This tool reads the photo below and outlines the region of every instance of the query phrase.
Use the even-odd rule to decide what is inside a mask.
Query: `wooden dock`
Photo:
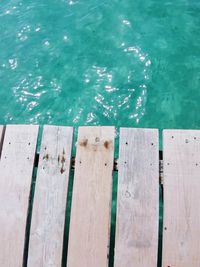
[[[162,250],[162,267],[200,267],[200,207],[199,203],[200,191],[200,130],[164,130],[162,134],[163,146],[163,163],[164,215],[163,228],[159,229],[159,152],[159,134],[157,129],[121,128],[119,138],[119,154],[115,145],[115,127],[79,127],[77,140],[73,140],[73,128],[61,126],[45,126],[41,129],[34,125],[9,125],[5,127],[0,126],[0,266],[7,267],[108,267],[109,263],[115,267],[157,267],[158,251]],[[117,183],[116,218],[114,224],[116,228],[113,244],[111,248],[111,209],[113,201],[112,195],[114,183]],[[72,147],[76,143],[75,165],[72,171]],[[70,225],[68,230],[66,222],[66,211],[70,206]],[[71,182],[72,205],[69,202],[69,186]],[[114,250],[113,263],[110,263],[111,251]],[[114,159],[114,151],[119,155],[118,159]],[[42,139],[37,137],[42,131]],[[161,240],[158,234],[160,230],[162,234]],[[112,174],[118,169],[117,175]],[[117,161],[117,168],[113,166]]]

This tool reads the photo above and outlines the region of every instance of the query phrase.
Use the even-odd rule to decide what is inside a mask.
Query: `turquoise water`
[[[25,123],[79,125],[106,125],[169,128],[199,128],[200,123],[200,0],[126,0],[122,1],[118,0],[51,0],[47,1],[35,0],[2,0],[0,6],[0,123]]]

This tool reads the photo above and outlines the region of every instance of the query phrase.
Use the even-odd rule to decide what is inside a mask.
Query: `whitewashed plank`
[[[158,232],[159,210],[159,155],[158,130],[154,129],[145,129],[121,128],[120,133],[118,184],[117,211],[115,251],[115,256],[114,267],[128,267],[132,266],[137,267],[157,267]]]
[[[38,132],[38,126],[28,125],[8,125],[6,129],[0,164],[0,266],[9,267],[13,266],[20,267],[22,266],[26,223],[29,199],[35,155]]]
[[[178,266],[185,267],[195,267],[200,266],[200,207],[199,203],[200,191],[200,131],[194,130],[165,130],[163,134],[165,138],[163,142],[164,146],[163,153],[164,151],[164,218],[163,241],[163,267],[174,267]]]
[[[108,256],[109,242],[111,207],[112,183],[112,177],[114,150],[114,127],[80,127],[79,129],[76,159],[72,206],[69,239],[67,267],[104,267],[108,266]]]
[[[45,126],[43,131],[43,135],[40,154],[38,170],[33,207],[31,228],[29,246],[28,267],[49,267],[51,266],[56,267],[61,267],[65,217],[69,175],[70,169],[71,154],[73,133],[73,128],[67,127]]]

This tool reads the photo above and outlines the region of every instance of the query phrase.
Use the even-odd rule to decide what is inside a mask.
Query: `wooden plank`
[[[164,187],[164,218],[163,241],[163,267],[175,267],[179,266],[184,267],[195,267],[200,266],[200,207],[199,203],[200,191],[200,131],[194,130],[165,130],[163,134],[164,136]]]
[[[45,126],[43,131],[43,135],[41,147],[37,178],[35,192],[30,236],[29,247],[28,267],[33,267],[40,266],[45,267],[54,266],[61,266],[62,256],[65,216],[70,166],[73,132],[73,128],[67,127]]]
[[[38,132],[38,126],[28,125],[29,126],[21,125],[7,125],[0,164],[0,266],[9,267],[14,266],[21,267],[23,262],[23,255],[25,236],[26,221],[32,177]]]
[[[0,125],[0,159],[1,157],[1,153],[3,142],[4,128],[4,126]]]
[[[109,234],[110,232],[110,219],[112,187],[112,177],[114,150],[114,127],[79,127],[76,159],[74,183],[71,217],[69,239],[67,267],[107,267],[108,265]]]
[[[115,256],[114,267],[128,267],[132,266],[137,267],[153,267],[157,266],[158,229],[159,213],[159,155],[158,130],[154,129],[146,129],[120,128],[120,135],[119,158],[118,187],[117,210]]]

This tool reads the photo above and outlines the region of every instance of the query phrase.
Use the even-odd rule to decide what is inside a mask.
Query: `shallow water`
[[[96,0],[51,0],[47,1],[35,0],[2,0],[0,7],[0,123],[26,123],[78,125],[106,125],[169,128],[200,128],[200,120],[200,0],[133,0],[106,0],[102,1]]]

